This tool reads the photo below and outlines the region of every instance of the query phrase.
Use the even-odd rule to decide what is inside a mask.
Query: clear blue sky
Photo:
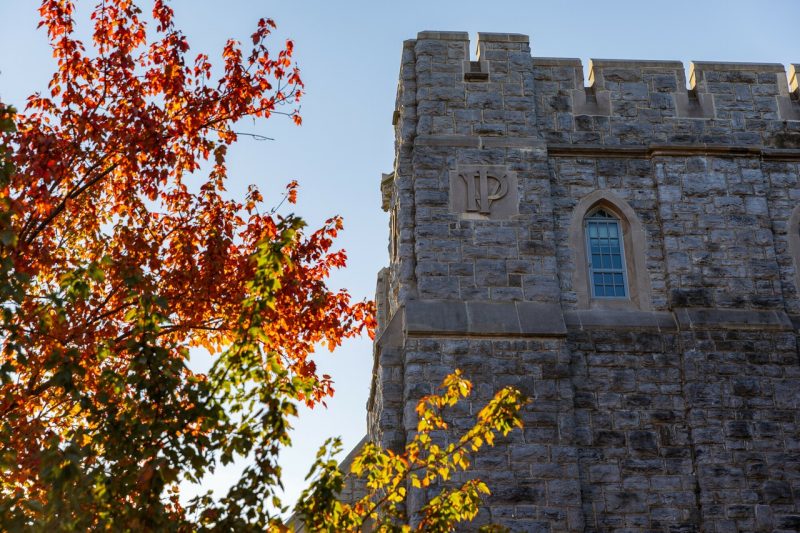
[[[297,210],[314,227],[335,213],[344,216],[345,230],[338,244],[349,252],[349,267],[332,278],[334,286],[347,287],[356,298],[373,297],[376,271],[387,264],[388,217],[380,210],[379,174],[393,167],[393,135],[391,123],[402,42],[423,30],[468,31],[473,39],[477,31],[525,33],[531,36],[533,56],[580,57],[586,66],[589,58],[678,59],[688,65],[690,60],[800,63],[800,0],[673,0],[669,2],[628,1],[454,0],[354,1],[173,0],[178,25],[187,33],[193,52],[207,52],[214,60],[228,36],[246,40],[260,17],[271,17],[278,23],[278,38],[292,37],[307,90],[302,109],[304,124],[300,129],[279,117],[240,129],[272,137],[276,141],[258,142],[244,137],[230,155],[230,193],[241,197],[248,183],[259,183],[263,192],[276,194],[293,178],[302,185]],[[323,350],[317,355],[320,368],[335,377],[337,393],[326,408],[302,413],[294,433],[295,447],[282,456],[288,501],[295,500],[315,450],[328,436],[341,435],[348,450],[366,432],[365,409],[372,366],[372,349],[369,340],[350,341],[332,355]],[[45,89],[53,66],[43,31],[36,31],[36,0],[0,0],[0,100],[22,107],[27,94]],[[223,487],[234,473],[222,472],[208,486]]]

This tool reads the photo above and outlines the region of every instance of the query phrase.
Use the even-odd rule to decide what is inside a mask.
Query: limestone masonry
[[[394,123],[396,136],[394,169],[382,178],[383,206],[391,215],[390,266],[379,273],[377,293],[379,328],[368,414],[368,438],[390,448],[402,448],[416,423],[413,406],[457,367],[476,385],[471,404],[454,414],[453,428],[464,429],[497,389],[512,384],[534,399],[524,412],[525,427],[474,459],[472,474],[484,479],[493,491],[475,525],[494,521],[515,531],[658,532],[799,531],[800,527],[800,369],[798,354],[800,303],[800,65],[758,64],[695,62],[687,74],[682,62],[662,61],[592,60],[587,81],[580,60],[531,57],[527,35],[478,33],[477,60],[471,61],[466,32],[424,32],[404,43]],[[426,495],[412,490],[406,510],[412,518]]]

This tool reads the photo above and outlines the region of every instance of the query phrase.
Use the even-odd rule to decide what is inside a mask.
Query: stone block
[[[763,495],[763,502],[769,504],[790,504],[793,502],[791,485],[788,482],[780,480],[769,480],[764,482],[762,489]]]
[[[480,259],[475,262],[475,281],[478,286],[488,286],[492,287],[505,286],[508,284],[508,276],[504,260]]]
[[[658,441],[656,433],[651,431],[630,431],[628,437],[629,446],[634,451],[642,455],[658,455],[659,449]]]
[[[467,312],[468,328],[471,333],[496,334],[516,334],[520,333],[520,324],[514,303],[486,302],[472,301],[466,303]]]
[[[570,311],[564,312],[564,319],[567,326],[571,328],[588,329],[651,329],[663,331],[675,330],[677,326],[671,313],[661,312],[635,311],[608,309]]]
[[[681,329],[720,329],[790,330],[794,327],[789,317],[784,311],[764,311],[729,309],[694,309],[682,308],[675,310],[675,316]]]
[[[626,440],[625,433],[620,431],[604,430],[599,430],[595,432],[593,442],[595,446],[608,447],[624,447],[626,444]]]
[[[533,302],[516,302],[516,308],[522,334],[539,335],[556,335],[558,336],[566,334],[566,328],[563,315],[559,304],[549,304]]]
[[[466,305],[459,301],[434,301],[412,300],[405,304],[405,327],[407,332],[422,333],[464,333],[467,329],[467,318]]]

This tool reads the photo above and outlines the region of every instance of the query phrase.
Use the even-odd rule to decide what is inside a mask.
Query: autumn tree
[[[330,532],[375,530],[388,532],[401,531],[449,532],[460,522],[470,521],[477,516],[483,496],[490,494],[489,488],[478,479],[469,478],[460,483],[447,483],[452,477],[469,468],[471,455],[486,445],[493,445],[497,434],[506,435],[515,428],[522,427],[519,410],[527,401],[517,389],[507,387],[497,392],[494,397],[477,415],[476,423],[456,440],[444,443],[443,433],[450,429],[444,413],[471,393],[472,384],[457,369],[443,380],[439,393],[423,397],[416,406],[417,425],[415,434],[402,451],[384,450],[372,443],[367,443],[354,460],[350,472],[343,472],[331,455],[341,447],[338,439],[331,439],[320,450],[309,475],[311,482],[296,506],[297,514],[309,530]],[[404,502],[410,490],[425,490],[433,486],[441,487],[437,495],[427,501],[413,521],[406,513]],[[365,483],[364,494],[355,501],[341,501],[338,496],[348,477],[362,479]],[[505,532],[504,528],[492,524],[482,527],[480,531]]]
[[[300,124],[297,106],[304,88],[288,41],[276,51],[266,43],[274,24],[270,19],[259,20],[246,51],[233,39],[224,46],[219,74],[204,53],[190,59],[187,39],[173,23],[173,11],[163,0],[155,0],[146,15],[130,0],[103,0],[93,9],[91,43],[77,40],[73,1],[43,0],[39,13],[58,65],[47,93],[31,95],[22,113],[0,103],[0,283],[2,342],[0,357],[0,524],[4,529],[111,530],[255,530],[279,526],[280,447],[289,444],[288,428],[299,401],[314,405],[333,392],[331,378],[319,374],[310,355],[320,343],[332,349],[346,338],[373,330],[372,303],[353,302],[346,291],[334,291],[325,284],[331,270],[345,265],[345,254],[332,248],[342,220],[333,217],[317,230],[309,230],[300,218],[267,209],[256,186],[241,201],[224,198],[227,148],[238,139],[234,124],[246,117],[265,119],[279,113]],[[227,494],[215,499],[210,493],[181,504],[179,483],[200,481],[206,473],[239,457],[247,457],[250,464]],[[335,507],[336,475],[318,476],[300,508],[310,522],[334,519],[320,510]],[[517,397],[510,390],[496,400],[496,416],[477,421],[476,432],[505,432],[516,424]],[[403,459],[413,465],[430,455],[439,470],[464,467],[463,446],[441,453],[423,442],[423,453]],[[211,351],[215,362],[207,373],[196,373],[186,366],[190,348]],[[360,472],[370,476],[382,451],[370,448]],[[449,403],[465,387],[457,377],[442,397]],[[364,502],[351,512],[374,518],[379,510]],[[398,486],[380,488],[382,494],[403,498]],[[406,470],[391,477],[411,482],[416,470]],[[294,203],[297,184],[290,183],[285,198]]]

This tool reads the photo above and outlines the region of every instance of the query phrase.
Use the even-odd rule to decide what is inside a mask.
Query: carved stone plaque
[[[466,165],[450,171],[450,207],[452,212],[461,214],[465,218],[480,218],[501,219],[508,218],[518,213],[518,197],[516,172],[508,170],[504,165]]]

